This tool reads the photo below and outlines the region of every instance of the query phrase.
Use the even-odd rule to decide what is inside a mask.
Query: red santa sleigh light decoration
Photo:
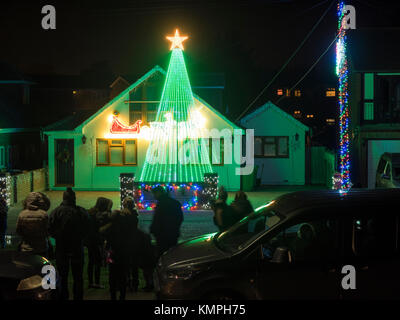
[[[131,134],[139,134],[140,132],[140,126],[142,122],[142,120],[138,120],[131,126],[125,125],[118,120],[117,116],[114,115],[113,118],[111,127],[110,132],[114,134],[128,133]]]

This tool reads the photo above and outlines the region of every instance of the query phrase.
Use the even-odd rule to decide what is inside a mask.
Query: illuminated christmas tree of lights
[[[155,123],[156,129],[148,148],[144,165],[140,177],[140,182],[202,182],[205,173],[213,173],[209,158],[209,154],[205,139],[201,139],[197,133],[201,131],[201,115],[195,107],[194,99],[183,55],[183,47],[182,42],[188,38],[180,36],[177,29],[175,35],[166,38],[172,42],[171,48],[172,52],[164,86],[157,112]],[[180,151],[189,156],[189,162],[182,164],[179,155]]]

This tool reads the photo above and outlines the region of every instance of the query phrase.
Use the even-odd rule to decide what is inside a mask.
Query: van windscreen
[[[274,205],[268,205],[261,208],[252,214],[246,217],[227,230],[221,233],[215,240],[218,247],[223,251],[234,252],[238,250],[248,242],[280,222],[281,218],[273,209]]]

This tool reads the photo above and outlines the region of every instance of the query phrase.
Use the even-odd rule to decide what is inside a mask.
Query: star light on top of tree
[[[188,36],[180,36],[179,31],[177,28],[174,36],[169,36],[165,37],[170,41],[171,41],[171,46],[170,50],[172,50],[175,48],[179,48],[183,50],[184,48],[182,42],[188,39]]]

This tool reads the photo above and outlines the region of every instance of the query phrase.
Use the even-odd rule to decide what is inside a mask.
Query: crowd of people
[[[214,224],[218,227],[219,231],[224,231],[254,211],[253,207],[247,197],[246,193],[242,191],[237,191],[235,195],[234,199],[230,205],[227,204],[228,194],[224,187],[220,186],[218,193],[218,196],[216,200],[213,204],[212,208],[214,212]]]
[[[84,289],[84,250],[86,246],[88,254],[87,275],[89,288],[104,288],[101,283],[101,270],[107,265],[109,272],[109,287],[111,299],[116,301],[118,291],[120,300],[125,300],[127,287],[137,292],[139,284],[139,269],[142,269],[145,282],[144,291],[152,291],[154,287],[153,280],[153,271],[158,257],[177,244],[183,219],[182,206],[180,202],[170,197],[164,188],[158,186],[151,190],[157,202],[149,232],[154,236],[156,246],[152,245],[151,236],[138,228],[139,216],[134,199],[130,197],[123,199],[121,210],[112,210],[113,202],[109,199],[100,196],[93,207],[87,210],[77,205],[75,192],[69,186],[63,194],[63,199],[60,205],[50,212],[50,199],[42,192],[31,192],[23,203],[23,209],[18,216],[16,230],[21,239],[18,250],[27,253],[40,255],[56,261],[56,266],[60,279],[60,300],[69,299],[68,284],[68,275],[71,268],[73,283],[73,299],[78,300],[83,299]],[[228,194],[222,186],[213,205],[214,222],[222,232],[253,211],[251,204],[244,192],[238,191],[233,202],[228,206],[227,202]],[[0,244],[4,249],[8,207],[5,201],[0,196]],[[49,238],[55,239],[55,249]]]

